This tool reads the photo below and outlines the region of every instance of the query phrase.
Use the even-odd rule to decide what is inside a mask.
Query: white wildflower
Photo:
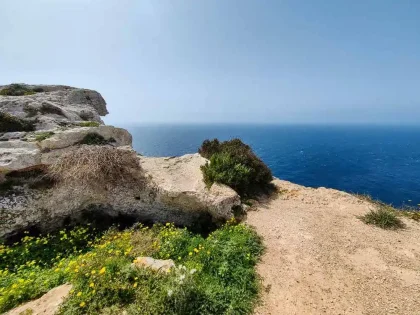
[[[168,290],[168,296],[171,297],[173,293],[173,290]]]
[[[197,270],[195,269],[191,269],[190,272],[190,274],[194,274]]]

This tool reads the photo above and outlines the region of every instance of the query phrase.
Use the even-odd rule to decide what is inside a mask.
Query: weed
[[[5,96],[15,96],[32,95],[41,92],[43,92],[43,89],[38,87],[39,88],[30,88],[27,86],[22,84],[18,84],[14,83],[16,84],[11,84],[7,87],[0,90],[0,95]]]
[[[102,135],[92,132],[90,133],[89,133],[79,142],[80,144],[91,145],[106,145],[115,142],[115,139],[111,138],[109,139],[105,139]]]
[[[50,131],[48,132],[44,132],[36,133],[35,136],[35,140],[38,142],[40,142],[48,138],[49,138],[54,135],[54,132]]]
[[[404,226],[403,222],[399,219],[395,213],[389,209],[382,207],[375,210],[371,210],[369,213],[359,218],[367,224],[372,224],[384,229],[396,229],[403,228]]]

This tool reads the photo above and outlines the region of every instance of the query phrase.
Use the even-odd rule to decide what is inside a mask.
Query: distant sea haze
[[[147,156],[177,156],[189,153],[195,153],[203,140],[215,138],[222,140],[239,138],[251,146],[254,150],[269,166],[276,177],[309,187],[328,187],[350,192],[368,194],[377,199],[398,206],[408,205],[413,206],[420,204],[420,127],[374,126],[348,126],[260,125],[149,125],[123,126],[133,134],[133,145],[137,152]]]

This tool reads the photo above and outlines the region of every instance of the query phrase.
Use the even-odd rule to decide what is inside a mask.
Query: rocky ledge
[[[26,229],[33,229],[44,232],[50,231],[64,225],[73,224],[93,219],[108,224],[122,220],[130,225],[136,221],[149,222],[174,222],[175,224],[200,229],[231,218],[234,212],[240,209],[240,196],[230,188],[222,185],[213,185],[209,190],[204,184],[200,168],[207,160],[197,154],[187,155],[181,157],[159,158],[144,157],[136,154],[132,148],[132,136],[124,129],[104,125],[100,117],[107,114],[106,103],[100,94],[95,91],[64,86],[28,85],[18,85],[18,92],[8,93],[11,88],[17,89],[13,86],[0,86],[0,120],[4,119],[0,133],[0,238],[10,237]],[[127,152],[134,164],[129,166],[118,165],[119,168],[129,168],[128,173],[121,172],[121,177],[111,185],[99,180],[86,186],[86,178],[90,172],[99,178],[105,178],[108,164],[94,171],[79,174],[80,182],[57,181],[57,165],[64,167],[68,158],[79,154],[87,147],[101,148],[103,153]],[[72,161],[81,171],[92,160],[88,156],[86,160]],[[55,176],[51,176],[50,168],[55,165]],[[106,157],[102,157],[101,161],[106,161]],[[130,181],[126,180],[129,175]]]

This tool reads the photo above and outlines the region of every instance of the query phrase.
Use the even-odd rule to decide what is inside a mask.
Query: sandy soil
[[[364,214],[375,206],[343,192],[323,188],[315,189],[307,188],[287,182],[276,180],[276,184],[283,192],[273,199],[259,204],[254,211],[249,211],[247,220],[264,238],[267,249],[257,270],[263,279],[264,291],[262,305],[255,310],[256,315],[269,314],[275,315],[286,314],[405,314],[409,315],[420,314],[420,223],[405,218],[406,229],[398,231],[385,230],[364,224],[356,217]]]

